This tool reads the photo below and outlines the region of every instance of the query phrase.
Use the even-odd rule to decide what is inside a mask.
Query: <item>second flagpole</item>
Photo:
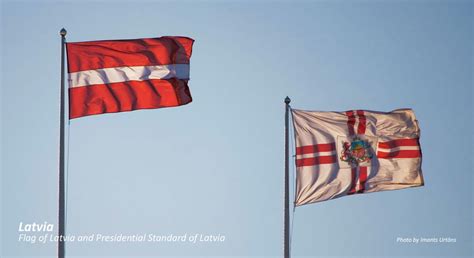
[[[61,38],[61,66],[60,99],[60,132],[59,155],[59,194],[58,217],[58,258],[65,258],[65,243],[62,239],[65,235],[65,154],[64,156],[65,151],[64,147],[65,139],[65,84],[64,85],[65,78],[65,44],[66,40],[65,37],[67,32],[63,27],[60,32]]]
[[[289,104],[291,101],[289,97],[287,96],[284,101],[285,103],[285,160],[284,183],[284,223],[284,258],[289,258],[290,256],[289,230],[289,114],[290,108]]]

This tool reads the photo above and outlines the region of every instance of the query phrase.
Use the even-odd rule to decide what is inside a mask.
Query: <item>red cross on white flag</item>
[[[421,169],[421,151],[419,143],[420,131],[414,112],[410,109],[402,109],[386,113],[382,112],[356,110],[344,112],[327,112],[292,110],[296,142],[296,192],[295,205],[298,206],[354,194],[400,189],[424,185]]]

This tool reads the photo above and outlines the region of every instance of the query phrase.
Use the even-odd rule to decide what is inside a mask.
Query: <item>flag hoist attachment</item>
[[[289,223],[289,122],[290,108],[289,104],[292,100],[287,96],[284,101],[285,103],[285,160],[284,183],[284,258],[290,258],[290,245],[289,236],[290,232]]]
[[[65,258],[65,242],[60,240],[65,236],[65,200],[66,202],[65,195],[65,147],[65,106],[65,63],[65,47],[66,41],[65,37],[67,32],[63,27],[60,31],[61,41],[61,61],[60,104],[60,131],[59,154],[59,196],[58,219],[58,258]]]

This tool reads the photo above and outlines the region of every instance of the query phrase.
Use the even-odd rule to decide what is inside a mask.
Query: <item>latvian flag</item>
[[[295,206],[323,201],[349,195],[422,186],[424,182],[421,170],[421,151],[419,143],[420,132],[418,124],[413,111],[409,109],[394,110],[388,113],[358,110],[343,112],[317,112],[297,110],[292,110],[293,119],[296,142],[296,189]]]
[[[69,81],[69,119],[85,116],[106,113],[120,112],[141,109],[148,109],[177,106],[186,104],[192,101],[188,86],[189,74],[189,66],[193,43],[192,39],[185,37],[163,37],[155,38],[128,40],[111,40],[84,42],[67,43],[67,50]]]

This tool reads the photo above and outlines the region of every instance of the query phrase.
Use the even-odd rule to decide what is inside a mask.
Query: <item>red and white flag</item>
[[[349,195],[422,186],[424,182],[421,170],[422,156],[419,142],[420,132],[414,113],[411,109],[394,110],[388,113],[358,110],[343,112],[319,112],[296,110],[292,110],[293,119],[296,142],[296,192],[295,205],[299,206],[306,204],[323,201]]]
[[[194,40],[186,37],[162,37],[154,38],[127,40],[111,40],[67,43],[67,50],[69,81],[69,119],[85,116],[106,113],[120,112],[141,109],[149,109],[184,105],[193,101],[188,87],[190,59]]]

